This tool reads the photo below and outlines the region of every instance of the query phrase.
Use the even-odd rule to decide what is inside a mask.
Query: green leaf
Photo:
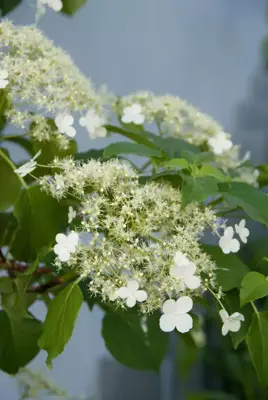
[[[225,181],[227,179],[226,175],[225,175],[217,168],[211,165],[204,165],[199,169],[200,176],[211,176],[216,178],[221,181]]]
[[[248,184],[241,182],[232,182],[228,184],[219,184],[219,188],[223,196],[228,203],[232,206],[238,206],[242,208],[252,219],[261,223],[268,225],[268,196],[260,190]]]
[[[156,147],[153,142],[152,144],[151,137],[152,139],[155,135],[142,130],[141,133],[138,133],[127,130],[116,126],[110,125],[104,125],[107,130],[107,131],[113,133],[117,133],[139,144],[142,144],[148,147],[156,148]]]
[[[10,278],[6,276],[1,276],[0,279],[0,293],[9,294],[14,292],[13,280]]]
[[[105,316],[103,320],[102,334],[107,348],[117,361],[133,369],[148,370],[159,370],[161,364],[165,356],[168,346],[169,336],[160,330],[159,325],[159,318],[158,314],[147,316],[147,332],[141,327],[141,316],[127,312],[116,313],[108,312]]]
[[[0,213],[0,246],[10,246],[13,240],[15,235],[18,228],[18,223],[16,219],[13,214],[9,213]]]
[[[16,374],[20,368],[26,365],[38,354],[39,350],[37,343],[41,330],[41,325],[40,321],[30,318],[18,319],[5,311],[0,311],[0,369],[9,374]]]
[[[0,0],[0,8],[2,16],[3,16],[10,12],[20,4],[22,0]]]
[[[78,9],[86,3],[86,0],[62,0],[63,6],[62,10],[61,11],[69,15],[71,15],[75,13]]]
[[[268,333],[268,312],[261,312],[253,315],[253,319],[246,340],[252,361],[260,382],[261,384],[266,385],[268,384],[268,339],[267,341]]]
[[[210,176],[204,177],[198,177],[196,178],[189,176],[184,175],[184,183],[182,187],[182,202],[184,206],[192,202],[201,202],[207,199],[208,197],[217,195],[219,194],[218,189],[218,180],[214,177]]]
[[[47,359],[47,363],[50,367],[52,359],[56,358],[60,354],[61,354],[72,335],[76,320],[83,301],[83,295],[78,284],[75,282],[70,284],[65,288],[50,302],[47,315],[43,325],[43,332],[38,342],[39,347],[47,351],[48,354]]]
[[[2,140],[6,141],[11,142],[23,148],[30,156],[34,156],[36,152],[35,153],[34,148],[32,142],[28,139],[24,137],[14,136],[10,136],[6,135],[8,136],[2,136]]]
[[[79,282],[79,286],[82,292],[84,299],[84,300],[87,304],[90,310],[92,310],[94,306],[97,302],[97,301],[96,297],[93,297],[90,293],[88,289],[89,280],[83,280]]]
[[[34,261],[36,258],[39,251],[45,246],[49,246],[55,239],[56,234],[61,232],[67,223],[67,206],[63,205],[53,198],[40,190],[39,186],[32,186],[26,190],[22,191],[14,206],[14,214],[18,221],[20,226],[17,232],[11,248],[11,253],[17,260],[30,261]]]
[[[198,353],[198,349],[191,335],[189,334],[179,334],[175,336],[177,336],[176,351],[176,361],[178,365],[179,376],[185,379],[185,378],[189,377],[190,371],[197,359]]]
[[[103,154],[104,149],[91,149],[85,152],[80,152],[74,155],[74,159],[77,160],[84,160],[84,161],[92,159],[101,159]]]
[[[188,161],[182,158],[175,158],[166,162],[165,165],[167,167],[169,167],[181,169],[186,169],[190,166],[189,165]]]
[[[165,153],[169,159],[171,159],[181,157],[186,159],[191,162],[196,155],[196,154],[200,153],[200,149],[198,147],[194,146],[183,140],[174,138],[163,138],[159,136],[155,135],[152,135],[151,139],[158,148],[165,152]]]
[[[142,144],[127,142],[117,142],[111,144],[104,149],[103,156],[105,158],[116,155],[121,154],[133,154],[141,156],[150,157],[163,158],[163,153],[159,150],[154,148],[148,147]]]
[[[230,394],[222,392],[208,391],[201,391],[203,392],[194,393],[190,394],[187,398],[187,400],[238,400],[238,398]]]
[[[216,271],[217,281],[224,291],[228,291],[235,288],[240,288],[241,282],[243,278],[249,271],[248,267],[234,254],[224,254],[218,246],[202,245],[204,251],[211,256],[212,260],[214,260],[217,267]]]
[[[245,339],[252,321],[252,308],[250,305],[246,305],[243,309],[240,308],[240,304],[239,291],[236,289],[234,289],[225,294],[222,300],[230,316],[233,312],[239,312],[244,315],[245,321],[241,322],[241,327],[238,332],[231,332],[231,336],[234,348],[237,349],[238,345]]]
[[[21,182],[18,176],[14,171],[14,166],[12,162],[3,150],[0,147],[0,194],[1,192],[0,201],[0,211],[3,211],[7,209],[12,206],[19,194],[21,186]]]
[[[260,298],[262,298],[268,295],[268,280],[265,276],[258,272],[252,271],[245,275],[244,277],[241,284],[240,296],[241,306],[243,307],[245,304]]]

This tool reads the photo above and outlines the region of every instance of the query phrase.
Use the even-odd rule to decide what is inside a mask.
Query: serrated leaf
[[[75,282],[70,284],[65,288],[50,302],[47,315],[43,325],[43,332],[38,342],[39,347],[47,351],[47,361],[48,365],[51,365],[51,361],[60,354],[61,354],[72,335],[76,320],[83,301],[83,295],[78,284]]]
[[[260,382],[261,384],[266,385],[268,384],[268,343],[267,339],[268,335],[268,312],[261,312],[253,315],[253,319],[246,340],[252,361]]]
[[[163,158],[163,153],[159,150],[155,148],[148,147],[142,144],[127,142],[117,142],[111,144],[104,149],[103,156],[105,158],[116,155],[123,154],[134,154],[140,156],[150,157]]]
[[[152,315],[147,317],[147,332],[141,327],[141,317],[138,315],[125,312],[117,313],[108,312],[104,317],[103,321],[102,334],[107,348],[117,361],[133,369],[148,370],[159,370],[161,364],[167,351],[169,338],[165,333],[160,330],[159,325],[159,315]]]
[[[177,158],[179,157],[187,159],[191,163],[193,159],[199,152],[200,154],[200,149],[197,147],[181,139],[171,138],[163,138],[159,136],[155,135],[154,134],[151,138],[153,142],[157,147],[157,148],[162,150],[166,155],[169,159]]]
[[[182,202],[184,206],[192,202],[202,202],[211,196],[215,196],[219,194],[217,183],[220,181],[216,178],[211,176],[194,178],[194,177],[184,175],[184,183],[182,187]]]
[[[227,179],[226,175],[225,175],[217,168],[212,165],[204,165],[199,169],[200,176],[211,176],[216,178],[221,181],[225,181]]]
[[[240,182],[232,182],[228,184],[219,184],[219,189],[223,196],[230,206],[238,206],[242,208],[252,219],[261,223],[268,225],[268,196],[259,189],[252,186],[246,183]]]
[[[247,265],[242,262],[236,255],[232,254],[224,254],[218,246],[202,245],[204,251],[211,256],[212,260],[216,262],[216,271],[217,283],[221,286],[224,291],[228,291],[235,288],[240,288],[241,283],[243,278],[249,271]]]
[[[240,296],[241,306],[243,307],[245,304],[260,298],[262,298],[268,295],[268,281],[266,277],[260,273],[258,272],[252,271],[247,274],[244,277],[241,284]]]
[[[11,161],[8,156],[3,149],[0,148],[0,194],[1,192],[0,201],[0,211],[3,211],[7,209],[12,206],[19,194],[21,186],[21,181],[17,175],[14,171],[14,167]]]
[[[0,369],[9,374],[16,374],[20,368],[26,365],[38,354],[39,350],[37,343],[41,330],[41,325],[40,321],[30,318],[18,319],[4,311],[0,311]]]
[[[56,234],[61,232],[67,224],[67,206],[63,205],[53,198],[40,190],[39,186],[32,186],[26,190],[22,191],[14,206],[14,213],[19,223],[20,227],[17,232],[14,240],[12,244],[11,253],[17,260],[24,261],[34,261],[36,258],[39,251],[45,246],[49,246],[55,239]]]

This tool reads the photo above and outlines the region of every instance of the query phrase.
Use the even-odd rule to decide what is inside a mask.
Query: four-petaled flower
[[[193,326],[193,322],[192,317],[187,313],[193,308],[193,302],[191,298],[187,296],[182,296],[176,301],[172,299],[165,301],[163,305],[163,314],[160,318],[160,327],[162,331],[167,332],[171,332],[176,328],[179,332],[184,333],[188,332]]]
[[[146,291],[142,290],[139,290],[139,285],[138,281],[134,280],[129,280],[127,284],[127,286],[119,288],[116,293],[118,298],[119,297],[125,300],[127,306],[131,308],[135,306],[137,301],[140,302],[144,302],[147,298],[148,297]]]
[[[245,219],[242,219],[239,224],[235,224],[235,230],[237,234],[238,234],[240,238],[243,243],[247,243],[247,238],[249,235],[250,234],[249,229],[248,230],[245,226],[246,222]]]
[[[76,232],[72,231],[67,235],[61,233],[56,235],[56,240],[57,244],[54,246],[54,250],[55,254],[57,254],[60,261],[65,262],[69,260],[71,254],[75,252],[79,240],[79,236]]]
[[[233,147],[233,143],[232,142],[228,137],[228,136],[225,132],[221,131],[216,134],[216,136],[212,137],[208,140],[208,143],[212,150],[214,154],[219,155],[220,155],[229,150]]]
[[[106,129],[103,125],[105,124],[105,120],[103,116],[98,115],[94,109],[91,109],[87,111],[86,116],[81,117],[79,120],[79,124],[87,129],[90,135],[90,137],[94,138],[101,137],[105,137],[107,132],[106,133]]]
[[[8,85],[9,81],[7,78],[8,78],[8,71],[4,69],[0,69],[0,88],[2,89],[4,88]]]
[[[62,9],[63,5],[62,1],[60,0],[40,0],[41,4],[46,5],[51,8],[56,12],[58,12]]]
[[[76,135],[76,131],[74,127],[72,126],[74,121],[73,117],[71,115],[67,114],[58,114],[55,119],[55,123],[60,133],[66,134],[66,135],[70,137],[74,137]]]
[[[68,214],[68,223],[70,224],[76,216],[76,212],[71,205],[70,207],[69,205]]]
[[[41,150],[39,150],[33,158],[29,161],[18,168],[14,170],[15,173],[22,177],[24,177],[28,174],[30,173],[35,169],[37,164],[35,160],[41,154]]]
[[[224,230],[224,234],[223,235],[220,239],[219,241],[219,245],[225,254],[234,253],[238,252],[240,248],[240,244],[238,240],[234,238],[233,237],[234,233],[234,229],[230,226]]]
[[[240,313],[236,312],[232,314],[229,316],[226,310],[222,309],[219,313],[223,323],[222,330],[222,335],[226,336],[228,332],[238,332],[241,326],[241,321],[243,321],[245,320],[243,315]]]
[[[135,103],[130,106],[124,108],[123,111],[122,122],[127,124],[132,123],[137,124],[135,125],[140,125],[144,123],[145,119],[144,115],[142,113],[142,108],[140,104]]]
[[[182,253],[178,251],[175,255],[174,258],[174,263],[175,265],[170,268],[170,275],[173,277],[180,279],[181,283],[181,290],[185,290],[185,287],[188,287],[190,289],[197,289],[200,285],[201,283],[200,278],[194,275],[196,271],[196,265],[192,262]]]

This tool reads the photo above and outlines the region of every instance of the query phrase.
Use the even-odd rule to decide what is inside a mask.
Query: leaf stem
[[[2,149],[0,149],[0,155],[10,166],[14,171],[16,168],[15,164],[12,162],[10,158],[6,155]],[[21,183],[24,188],[26,189],[28,188],[26,183],[23,178],[19,175],[17,173],[17,176]]]
[[[225,310],[225,307],[224,306],[214,291],[208,286],[206,286],[207,290],[209,290],[212,295],[220,305],[222,308],[223,309]]]
[[[23,137],[28,136],[28,133],[23,133],[25,134],[15,135],[1,135],[0,137],[0,141],[10,140]]]

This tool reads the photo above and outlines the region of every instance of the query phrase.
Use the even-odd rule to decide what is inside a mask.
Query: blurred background
[[[68,51],[78,66],[97,86],[106,83],[112,92],[123,94],[138,90],[151,90],[158,94],[170,93],[181,97],[212,116],[221,123],[226,131],[232,133],[234,143],[241,143],[243,151],[251,150],[254,163],[267,162],[268,124],[268,77],[263,60],[261,44],[268,30],[267,18],[267,1],[261,0],[89,0],[72,18],[50,11],[41,19],[39,27],[59,46]],[[55,360],[53,372],[46,371],[53,380],[73,394],[80,394],[91,400],[184,400],[183,383],[179,380],[174,364],[173,349],[163,365],[160,375],[130,370],[117,364],[107,352],[100,333],[102,312],[96,307],[90,313],[85,304],[80,313],[73,336],[62,355]],[[30,0],[17,7],[8,17],[18,24],[29,24],[33,22],[35,10]],[[0,371],[0,400],[17,400],[18,396],[14,380]],[[204,379],[204,367],[199,363],[193,372],[188,384],[193,389],[201,389]],[[80,150],[103,147],[107,140],[88,141],[88,136],[81,132],[77,137]],[[34,370],[44,365],[45,354],[40,354],[32,363]],[[40,303],[34,311],[42,319],[45,311]],[[17,152],[18,159],[23,156]],[[115,136],[109,140],[117,140]]]

